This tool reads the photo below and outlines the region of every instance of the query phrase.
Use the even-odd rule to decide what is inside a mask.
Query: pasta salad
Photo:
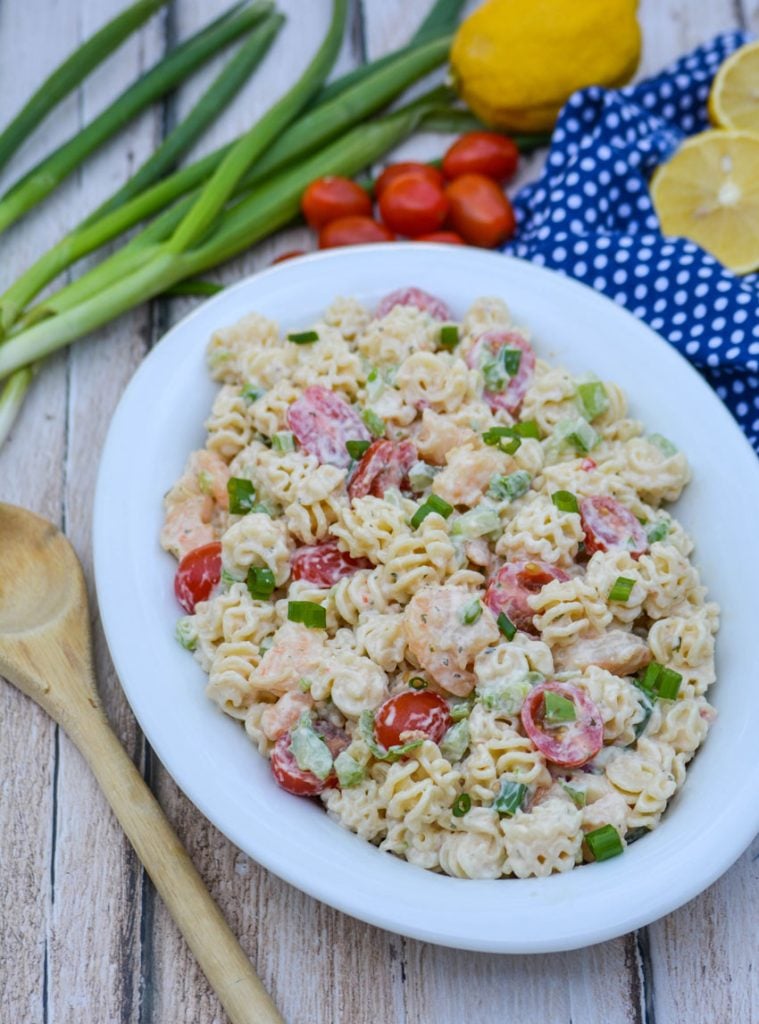
[[[719,615],[689,558],[694,543],[663,505],[677,499],[690,476],[686,458],[671,442],[631,418],[620,386],[545,363],[500,299],[478,298],[458,322],[443,300],[411,287],[386,296],[372,312],[355,299],[337,298],[313,327],[281,335],[277,324],[255,313],[213,335],[207,348],[210,371],[221,386],[206,425],[206,446],[190,454],[184,474],[166,495],[161,544],[179,560],[174,591],[187,613],[178,623],[177,636],[208,674],[207,695],[227,714],[240,721],[285,791],[321,801],[330,817],[365,840],[416,865],[460,878],[541,877],[616,855],[657,825],[716,714],[704,695],[715,679],[714,648]]]

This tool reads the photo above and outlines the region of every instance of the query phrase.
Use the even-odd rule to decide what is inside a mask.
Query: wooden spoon
[[[158,804],[108,724],[96,690],[91,657],[87,596],[81,567],[71,544],[54,525],[24,509],[0,503],[0,673],[36,702],[67,732],[90,766],[136,852],[223,1005],[233,1024],[285,1024],[275,1007]]]

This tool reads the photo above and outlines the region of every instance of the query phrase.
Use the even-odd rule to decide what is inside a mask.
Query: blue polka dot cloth
[[[617,91],[593,87],[574,93],[563,108],[554,132],[547,162],[538,181],[520,190],[514,201],[519,227],[518,236],[503,251],[568,274],[618,302],[664,337],[697,368],[718,392],[759,454],[759,274],[737,277],[693,242],[662,236],[647,185],[655,167],[668,158],[686,136],[707,129],[707,100],[712,79],[722,61],[750,37],[736,31],[722,34],[653,77]]]

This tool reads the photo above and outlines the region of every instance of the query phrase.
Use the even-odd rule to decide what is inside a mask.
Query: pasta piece
[[[206,693],[227,715],[244,720],[251,705],[257,698],[258,690],[252,679],[260,662],[259,648],[249,641],[238,641],[220,644],[211,663]]]
[[[208,434],[207,447],[221,457],[225,462],[229,462],[244,448],[249,444],[252,438],[252,427],[248,415],[249,406],[238,387],[227,385],[221,388],[213,405],[211,414],[205,425]]]
[[[373,778],[365,778],[356,785],[348,788],[326,790],[321,796],[331,818],[360,837],[371,842],[385,836],[387,827],[383,805],[379,798],[379,784]]]
[[[320,340],[312,344],[300,347],[299,358],[290,376],[291,383],[302,389],[316,384],[342,394],[350,401],[356,400],[366,375],[360,358],[339,335],[336,331],[329,328],[322,328],[318,330]]]
[[[376,565],[386,562],[398,540],[411,537],[411,531],[407,521],[414,507],[413,503],[408,502],[408,509],[380,498],[369,495],[354,500],[338,510],[338,519],[329,531],[338,541],[339,546],[354,558],[367,558]]]
[[[424,351],[418,351],[404,359],[398,369],[395,379],[395,386],[401,393],[407,405],[420,409],[430,408],[434,411],[445,413],[453,412],[478,396],[478,372],[470,369],[459,359],[447,353],[435,353]]]
[[[372,660],[386,671],[391,672],[398,668],[406,658],[407,648],[403,614],[398,612],[383,613],[368,613],[360,615],[356,631],[356,638],[358,643]]]
[[[549,876],[552,872],[566,872],[581,862],[583,834],[581,823],[581,813],[570,801],[558,798],[552,798],[537,805],[529,813],[518,811],[513,817],[501,819],[501,827],[504,837],[507,857],[505,871],[520,878]]]
[[[648,594],[648,586],[644,580],[637,561],[627,551],[618,548],[605,552],[595,552],[588,563],[585,579],[587,583],[593,586],[600,599],[606,601],[612,616],[612,625],[630,626],[643,613],[643,606]],[[620,577],[626,580],[631,580],[634,584],[625,599],[612,601],[610,596],[617,581]]]
[[[379,569],[373,570],[361,570],[339,581],[332,590],[335,612],[340,619],[349,625],[354,626],[358,623],[360,614],[371,612],[385,612],[389,604]]]
[[[542,360],[538,359],[536,363],[535,375],[532,383],[525,394],[521,412],[521,418],[536,421],[542,434],[550,434],[559,421],[569,416],[577,415],[578,410],[575,399],[576,384],[569,372],[560,368],[551,368]]]
[[[439,859],[442,870],[448,875],[460,878],[499,878],[503,872],[506,855],[505,845],[497,813],[487,808],[474,807],[460,819],[456,832],[448,834],[441,844]]]
[[[641,691],[629,680],[613,675],[609,672],[596,666],[589,666],[581,677],[572,680],[574,684],[586,693],[598,708],[602,715],[604,727],[604,743],[628,746],[636,741],[636,728],[645,718],[645,709],[641,699]]]
[[[651,619],[660,619],[680,613],[681,609],[691,610],[703,604],[705,589],[701,585],[697,572],[687,558],[674,547],[663,542],[657,542],[652,545],[649,552],[641,556],[639,563],[641,576],[648,588],[648,596],[643,606],[646,613]]]
[[[233,583],[229,590],[217,594],[207,601],[198,603],[192,618],[196,636],[195,655],[204,670],[208,671],[219,644],[226,641],[248,641],[259,646],[264,638],[274,633],[280,623],[275,607],[269,602],[253,600],[245,583]]]
[[[385,804],[387,818],[399,822],[412,829],[431,824],[451,806],[459,791],[460,775],[440,753],[439,747],[430,740],[426,740],[410,759],[392,764],[379,791],[379,798]]]
[[[563,647],[571,644],[581,637],[598,633],[610,624],[612,616],[607,606],[598,596],[595,590],[581,578],[574,578],[567,581],[554,580],[528,599],[528,603],[535,613],[533,622],[541,635],[541,639],[551,647]]]
[[[382,584],[388,602],[406,605],[422,587],[441,582],[456,569],[456,554],[446,529],[445,520],[435,512],[425,517],[419,528],[413,533],[398,536],[390,543],[384,556],[384,566],[381,572]]]
[[[584,541],[584,533],[579,513],[561,511],[546,495],[534,494],[524,503],[506,525],[496,547],[496,552],[509,561],[541,561],[567,568],[573,564],[578,552],[580,543]]]
[[[439,332],[439,324],[426,313],[413,306],[405,306],[397,305],[387,315],[377,320],[373,320],[356,340],[356,345],[360,354],[374,367],[396,367],[417,350],[433,351]]]
[[[346,342],[355,342],[360,335],[365,331],[371,321],[371,316],[369,312],[358,300],[348,297],[338,297],[328,306],[323,315],[323,323],[337,331]]]
[[[229,384],[240,385],[251,379],[246,362],[246,357],[251,353],[280,348],[281,343],[277,324],[257,313],[251,313],[234,324],[216,331],[210,339],[207,350],[207,360],[213,379]]]
[[[267,568],[272,571],[277,586],[281,586],[290,576],[290,556],[294,546],[284,523],[274,520],[264,513],[250,513],[228,528],[222,539],[222,563],[225,570],[234,577],[244,577],[252,566]]]

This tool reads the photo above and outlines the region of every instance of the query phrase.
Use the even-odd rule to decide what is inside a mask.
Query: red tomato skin
[[[639,558],[649,547],[646,532],[635,516],[615,499],[607,497],[591,497],[583,499],[580,503],[581,522],[585,533],[585,547],[587,555],[591,556],[598,551],[606,552],[611,548],[622,548],[628,551],[634,559]]]
[[[549,762],[565,767],[579,767],[595,757],[603,745],[603,719],[597,706],[583,691],[570,684],[552,680],[537,685],[529,693],[521,711],[522,724],[529,738]],[[554,692],[573,702],[578,720],[566,724],[554,735],[543,729],[541,711],[544,705],[544,695],[547,691]]]
[[[343,578],[352,575],[361,568],[372,568],[372,563],[365,559],[355,559],[339,549],[336,540],[330,540],[323,543],[299,548],[294,553],[291,560],[291,573],[294,580],[302,579],[321,588],[331,587]]]
[[[348,488],[349,497],[353,499],[371,495],[381,498],[389,488],[408,489],[408,472],[417,460],[417,451],[413,443],[407,440],[397,443],[384,439],[380,439],[373,442],[361,458]]]
[[[294,250],[288,250],[281,253],[270,262],[272,266],[306,254],[306,250],[296,249]]]
[[[446,179],[453,180],[469,173],[481,174],[501,184],[510,179],[516,171],[519,159],[519,151],[514,141],[509,137],[486,131],[478,131],[464,134],[450,146],[443,159],[442,170]]]
[[[387,227],[369,216],[361,215],[354,215],[339,218],[327,224],[320,230],[318,242],[320,249],[378,242],[385,242],[394,241],[395,235]]]
[[[309,226],[318,230],[330,222],[346,216],[359,215],[371,216],[372,204],[369,195],[355,182],[348,178],[337,176],[327,176],[315,180],[304,191],[301,201],[301,209]]]
[[[181,606],[190,614],[194,612],[196,604],[209,598],[214,588],[220,581],[222,568],[221,559],[221,544],[217,541],[189,551],[178,564],[174,582],[174,592]]]
[[[385,187],[379,199],[379,210],[385,224],[396,233],[412,238],[438,230],[444,223],[448,213],[449,201],[443,188],[414,172],[399,175]]]
[[[377,739],[386,749],[404,743],[400,734],[411,731],[422,732],[435,743],[439,743],[447,730],[452,724],[449,707],[444,698],[431,691],[416,691],[408,690],[395,695],[384,701],[375,714],[375,731]]]
[[[449,224],[469,244],[485,248],[494,248],[512,236],[516,228],[515,215],[510,202],[493,180],[480,174],[465,174],[450,183],[446,190],[450,205]]]
[[[316,456],[320,463],[326,463],[348,469],[351,459],[346,447],[347,440],[371,440],[371,435],[354,409],[346,403],[344,399],[330,390],[320,385],[312,385],[307,388],[289,408],[287,414],[288,426],[304,450]]]
[[[534,613],[527,600],[553,580],[565,581],[570,578],[564,571],[548,563],[533,561],[507,563],[489,581],[484,602],[496,617],[503,611],[519,630],[532,633],[536,632],[533,623]]]
[[[426,242],[442,244],[459,245],[466,245],[465,241],[460,235],[453,231],[441,230],[418,236],[414,241],[421,242]]]
[[[492,356],[504,347],[521,349],[522,355],[517,373],[510,381],[506,389],[502,392],[483,391],[483,396],[492,410],[505,409],[512,415],[517,415],[522,404],[525,394],[533,379],[536,362],[536,357],[531,345],[518,333],[505,330],[494,330],[486,332],[479,337],[467,354],[466,361],[471,368],[479,369],[485,347]]]
[[[328,786],[328,780],[321,780],[311,772],[300,769],[291,750],[291,733],[287,732],[278,739],[273,748],[270,760],[270,766],[275,779],[281,788],[294,795],[301,796],[315,796],[322,792]]]
[[[375,184],[374,188],[375,196],[379,199],[387,186],[402,174],[413,173],[426,180],[433,185],[443,188],[445,181],[443,175],[439,169],[431,165],[412,161],[406,161],[389,165],[382,171]]]
[[[409,287],[395,290],[382,298],[378,304],[374,315],[376,319],[384,317],[396,306],[412,306],[428,314],[433,318],[443,322],[451,320],[452,316],[450,309],[444,301],[429,293],[417,287]]]

